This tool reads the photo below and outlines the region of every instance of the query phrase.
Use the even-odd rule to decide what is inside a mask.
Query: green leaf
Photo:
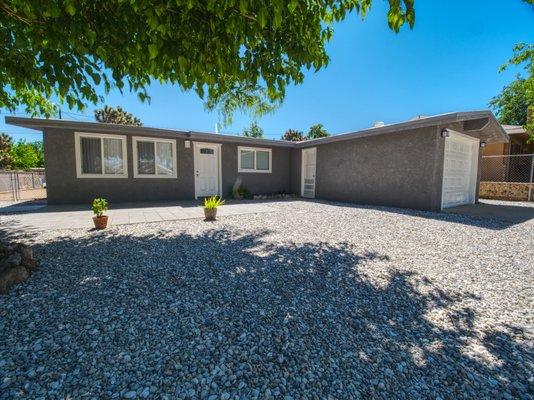
[[[291,0],[287,6],[290,13],[293,13],[298,5],[298,0]]]
[[[67,13],[71,16],[74,16],[76,12],[76,9],[74,3],[69,1],[65,5]]]
[[[178,56],[178,61],[180,68],[180,69],[185,70],[187,66],[187,59],[183,56],[179,55],[181,56]]]
[[[265,9],[263,8],[259,10],[258,17],[258,21],[262,30],[267,24],[267,13]]]
[[[149,46],[148,44],[148,48],[150,59],[155,59],[158,55],[159,51],[158,47],[154,44],[150,44]]]

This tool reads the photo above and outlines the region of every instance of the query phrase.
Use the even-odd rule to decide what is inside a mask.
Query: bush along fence
[[[481,170],[481,179],[479,196],[482,198],[506,200],[534,201],[534,154],[523,154],[521,155],[506,155],[486,156],[482,157]]]
[[[29,200],[46,198],[46,183],[44,171],[0,171],[0,201],[10,201]]]

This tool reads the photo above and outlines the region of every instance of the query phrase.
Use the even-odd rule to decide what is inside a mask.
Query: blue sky
[[[327,68],[318,73],[308,72],[303,84],[288,88],[284,104],[274,113],[258,119],[268,138],[279,138],[287,128],[307,131],[310,125],[321,122],[333,134],[353,131],[371,126],[374,121],[393,123],[409,119],[417,115],[429,115],[455,111],[486,109],[488,101],[513,79],[520,69],[512,69],[498,74],[498,67],[511,57],[513,45],[518,42],[534,42],[534,8],[519,0],[450,0],[446,1],[416,0],[416,24],[413,30],[405,28],[398,34],[388,30],[386,22],[386,0],[375,0],[372,11],[364,21],[355,14],[335,27],[334,38],[328,46],[331,62]],[[141,103],[134,94],[111,92],[105,104],[119,105],[141,118],[146,126],[191,130],[213,131],[218,119],[217,113],[206,112],[200,99],[193,93],[183,93],[178,87],[154,85],[148,89],[152,99],[150,104]],[[4,124],[5,109],[1,114],[0,130],[13,135],[17,139],[40,140],[41,134]],[[236,114],[232,125],[220,130],[225,133],[239,133],[252,122],[250,116]],[[94,106],[90,106],[83,114],[64,114],[65,119],[92,120]]]

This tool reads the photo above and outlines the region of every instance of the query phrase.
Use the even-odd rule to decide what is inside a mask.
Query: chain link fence
[[[534,187],[534,154],[524,154],[520,155],[508,155],[482,156],[481,173],[481,182],[480,197],[485,198],[493,198],[505,200],[525,200],[529,201],[534,200],[533,185]]]
[[[0,171],[0,201],[14,201],[40,199],[46,198],[46,183],[44,171],[33,171],[29,172],[23,171]]]

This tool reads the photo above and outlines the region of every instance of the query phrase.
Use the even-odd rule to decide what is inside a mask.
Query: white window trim
[[[238,145],[237,157],[238,155],[238,173],[272,173],[272,149],[268,148],[244,147]],[[241,151],[254,151],[254,169],[243,169],[241,166]],[[256,165],[257,159],[256,152],[259,151],[268,152],[269,156],[269,170],[260,170],[256,169]]]
[[[172,139],[168,139],[149,137],[140,137],[136,136],[132,137],[133,155],[133,162],[134,166],[133,173],[134,178],[151,178],[162,179],[177,178],[177,161],[176,140]],[[170,143],[172,148],[173,166],[173,175],[141,174],[138,173],[138,160],[137,143],[138,141],[147,142],[153,142],[155,147],[157,142],[164,143]],[[156,156],[156,149],[154,148],[154,153]]]
[[[118,135],[83,132],[75,132],[75,148],[76,170],[77,178],[128,178],[127,147],[127,138],[123,135]],[[81,138],[96,138],[100,139],[101,147],[101,152],[102,174],[87,174],[82,172],[81,142]],[[123,174],[106,174],[104,166],[104,155],[103,138],[120,139],[122,144],[123,164]]]

